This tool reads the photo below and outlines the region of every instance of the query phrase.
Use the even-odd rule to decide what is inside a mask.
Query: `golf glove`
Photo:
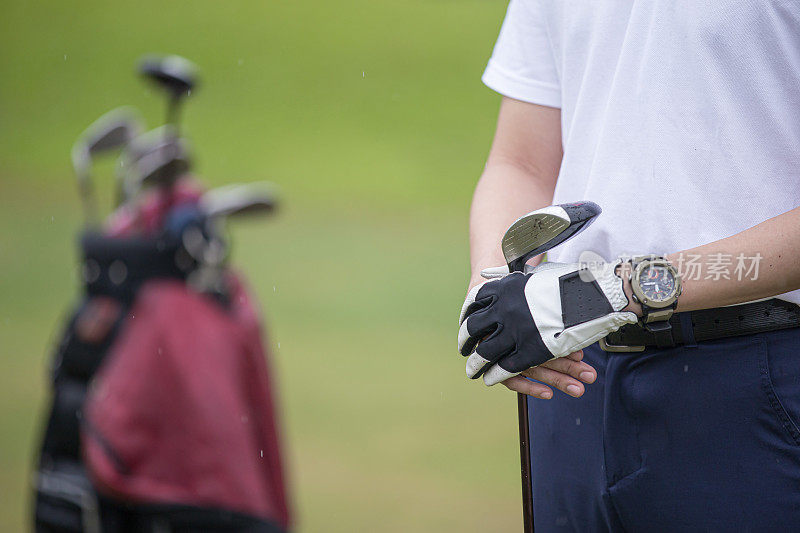
[[[638,317],[633,313],[620,311],[628,305],[621,278],[614,273],[620,262],[588,268],[579,264],[548,263],[509,274],[506,267],[484,270],[484,276],[494,278],[474,287],[468,294],[461,311],[458,350],[464,356],[468,356],[466,367],[467,375],[474,380],[482,376],[486,385],[494,385],[530,368],[555,358],[563,357],[590,345],[626,324],[635,323]]]

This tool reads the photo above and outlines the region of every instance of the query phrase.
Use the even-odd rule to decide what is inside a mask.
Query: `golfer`
[[[460,321],[459,350],[467,359],[467,375],[536,397],[531,413],[533,506],[536,531],[800,531],[800,290],[800,59],[800,2],[788,0],[726,0],[618,1],[512,0],[482,81],[503,96],[495,138],[472,202],[470,231],[472,280]],[[597,202],[604,211],[589,228],[547,253],[549,262],[509,276],[499,244],[506,229],[521,215],[548,205],[584,201]]]

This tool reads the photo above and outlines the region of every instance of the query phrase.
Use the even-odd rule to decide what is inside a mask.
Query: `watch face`
[[[647,299],[653,302],[664,302],[670,299],[675,293],[677,288],[675,277],[668,267],[661,265],[650,265],[643,269],[639,277],[639,284],[642,292]]]

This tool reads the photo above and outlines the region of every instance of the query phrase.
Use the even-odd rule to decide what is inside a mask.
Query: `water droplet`
[[[581,424],[581,420],[578,416],[578,418],[576,418],[576,426],[580,426]]]
[[[688,367],[689,369],[688,365],[684,365],[684,370],[683,368],[684,373],[687,373],[688,371]]]
[[[244,62],[243,59],[239,59],[238,61],[238,65],[241,66],[242,66]]]
[[[279,341],[277,344],[278,349],[279,348],[281,347],[281,343]]]

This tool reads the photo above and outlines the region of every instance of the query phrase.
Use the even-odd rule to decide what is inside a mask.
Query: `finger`
[[[480,376],[480,374],[491,362],[480,355],[480,354],[476,352],[471,354],[467,360],[466,367],[466,373],[469,378],[473,379]]]
[[[492,267],[481,270],[481,276],[486,279],[496,279],[501,278],[509,274],[509,270],[507,266],[500,266],[496,267]]]
[[[468,329],[468,325],[467,321],[461,322],[458,335],[458,352],[462,354],[469,353],[474,349],[474,346],[469,347],[468,346],[469,350],[465,350],[467,343],[470,339],[470,335]]]
[[[515,351],[516,347],[510,339],[501,335],[503,327],[499,325],[494,333],[479,343],[467,364],[467,373],[470,378],[476,379],[482,376],[484,372],[491,370],[497,362]],[[513,373],[499,374],[503,378],[486,384],[492,385],[514,375]]]
[[[502,278],[509,274],[509,270],[507,266],[500,266],[496,267],[491,267],[481,270],[481,276],[486,279],[497,279]],[[531,265],[525,264],[523,272],[525,274],[535,272],[538,266],[536,265]]]
[[[541,383],[533,382],[524,378],[521,376],[515,376],[506,380],[502,384],[513,391],[531,396],[537,398],[544,399],[548,399],[552,398],[553,392],[549,387]]]
[[[585,362],[572,360],[565,357],[563,358],[553,359],[539,366],[544,367],[570,376],[586,383],[592,383],[597,379],[597,374],[594,368]]]
[[[520,372],[511,372],[502,368],[499,364],[495,364],[487,370],[483,376],[484,383],[488,386],[492,386],[498,383],[503,382],[516,375]]]
[[[581,382],[567,374],[559,372],[543,366],[539,366],[525,371],[524,375],[528,377],[552,386],[573,397],[580,397],[585,391],[583,384]]]
[[[459,320],[459,324],[463,323],[468,313],[469,308],[474,304],[477,298],[477,295],[480,290],[488,281],[485,281],[473,287],[468,293],[461,310]]]
[[[484,382],[489,386],[496,384],[518,374],[534,365],[538,364],[538,360],[531,362],[531,353],[523,353],[516,350],[511,352],[503,357],[496,360],[494,365],[488,370],[484,376]],[[547,360],[552,356],[548,351],[545,355],[539,355]]]
[[[566,357],[575,361],[580,361],[584,358],[584,354],[582,350],[578,350],[578,351],[572,353],[566,356]]]
[[[484,338],[495,333],[498,329],[498,325],[489,313],[487,309],[482,309],[470,315],[461,325],[459,329],[458,340],[458,350],[461,355],[466,356],[470,354],[474,351],[477,344]]]

